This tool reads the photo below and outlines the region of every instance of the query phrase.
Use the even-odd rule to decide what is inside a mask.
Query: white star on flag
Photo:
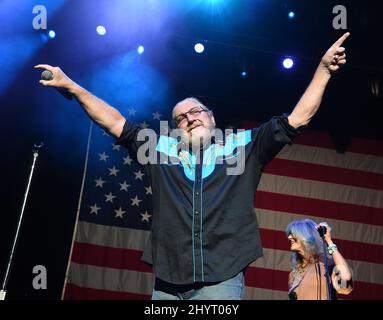
[[[91,208],[91,212],[89,213],[95,213],[97,216],[99,209],[100,211],[101,207],[98,207],[96,203],[92,206],[88,206]]]
[[[101,129],[103,137],[104,136],[109,136],[109,134],[105,131]]]
[[[128,110],[128,114],[129,116],[133,115],[134,116],[137,111],[135,110],[137,109],[131,108],[129,109]]]
[[[110,157],[104,153],[106,152],[101,153],[103,154],[99,154],[100,157],[99,161],[105,161],[105,162],[108,160],[106,159]]]
[[[120,151],[121,145],[117,145],[113,143],[112,146],[112,150],[115,150]]]
[[[111,192],[108,194],[103,195],[106,197],[106,200],[104,201],[109,202],[113,203],[113,199],[117,196],[114,196]]]
[[[96,182],[96,186],[94,187],[99,187],[103,188],[103,184],[107,181],[103,180],[102,179],[100,176],[99,179],[95,179],[94,181]]]
[[[150,216],[146,210],[144,214],[141,214],[142,218],[141,222],[142,221],[146,221],[149,222],[149,217],[150,219],[151,215]]]
[[[112,168],[108,168],[109,172],[110,171],[109,175],[112,175],[117,176],[117,173],[121,170],[116,169],[116,168],[114,165]]]
[[[145,187],[146,191],[146,194],[151,194],[152,196],[152,190],[150,185],[149,187]]]
[[[161,114],[156,111],[156,112],[151,114],[153,115],[153,120],[160,120],[160,117],[163,115]]]
[[[119,183],[121,187],[120,190],[120,191],[125,190],[123,191],[128,191],[128,189],[127,189],[130,185],[126,183],[126,181],[125,179],[123,183]]]
[[[126,157],[123,157],[124,163],[125,164],[131,165],[132,161],[132,160],[128,154]]]
[[[123,218],[123,214],[127,212],[125,211],[123,211],[121,207],[117,210],[113,210],[116,212],[115,218],[119,217],[122,218]]]
[[[145,121],[142,122],[138,125],[143,129],[145,129],[149,127],[149,123],[148,125]]]
[[[136,205],[139,206],[139,202],[143,201],[139,199],[138,198],[136,194],[135,198],[131,198],[132,203],[131,207],[132,206]]]
[[[140,169],[138,172],[134,172],[135,176],[135,180],[137,179],[144,180],[142,178],[144,175],[141,171]]]

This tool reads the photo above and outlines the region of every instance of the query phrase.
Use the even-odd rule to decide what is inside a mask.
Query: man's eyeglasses
[[[186,120],[187,120],[188,115],[192,116],[193,117],[199,116],[202,112],[209,112],[209,110],[203,108],[199,106],[200,107],[193,108],[187,112],[179,114],[173,120],[175,126],[179,127],[181,123],[182,123]]]

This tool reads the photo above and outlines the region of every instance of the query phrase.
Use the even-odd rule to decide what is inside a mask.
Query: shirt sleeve
[[[121,135],[116,139],[115,144],[118,145],[122,145],[122,146],[127,148],[130,156],[132,157],[134,161],[141,165],[141,164],[137,159],[137,155],[138,149],[146,142],[144,141],[139,141],[137,137],[141,128],[137,125],[127,120],[125,121]]]
[[[264,166],[273,159],[286,144],[291,144],[294,138],[301,133],[301,128],[296,129],[290,125],[287,118],[288,114],[283,114],[283,115],[274,117],[269,121],[260,126],[259,128],[253,129],[253,138],[255,142],[254,151],[256,153],[256,157],[259,164]]]

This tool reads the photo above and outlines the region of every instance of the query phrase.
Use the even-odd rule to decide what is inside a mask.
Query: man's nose
[[[186,114],[187,120],[189,124],[192,124],[195,120],[195,116],[188,114]]]

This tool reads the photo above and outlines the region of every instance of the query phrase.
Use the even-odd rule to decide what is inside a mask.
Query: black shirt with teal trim
[[[174,285],[184,285],[198,283],[212,283],[224,281],[236,275],[254,261],[263,255],[258,224],[254,209],[255,193],[264,167],[286,144],[290,144],[299,131],[288,124],[287,115],[281,115],[272,119],[257,128],[232,134],[227,137],[224,144],[213,143],[201,153],[200,161],[196,161],[195,157],[187,149],[179,152],[176,141],[170,137],[159,136],[156,149],[157,158],[167,159],[176,161],[163,161],[159,163],[143,165],[150,176],[153,196],[153,217],[151,229],[151,237],[142,258],[146,262],[152,265],[155,277]],[[121,136],[115,142],[128,148],[130,155],[134,157],[144,142],[137,139],[139,127],[126,120]],[[243,173],[239,175],[227,175],[228,170],[233,164],[233,157],[238,157],[243,150],[245,165]]]

